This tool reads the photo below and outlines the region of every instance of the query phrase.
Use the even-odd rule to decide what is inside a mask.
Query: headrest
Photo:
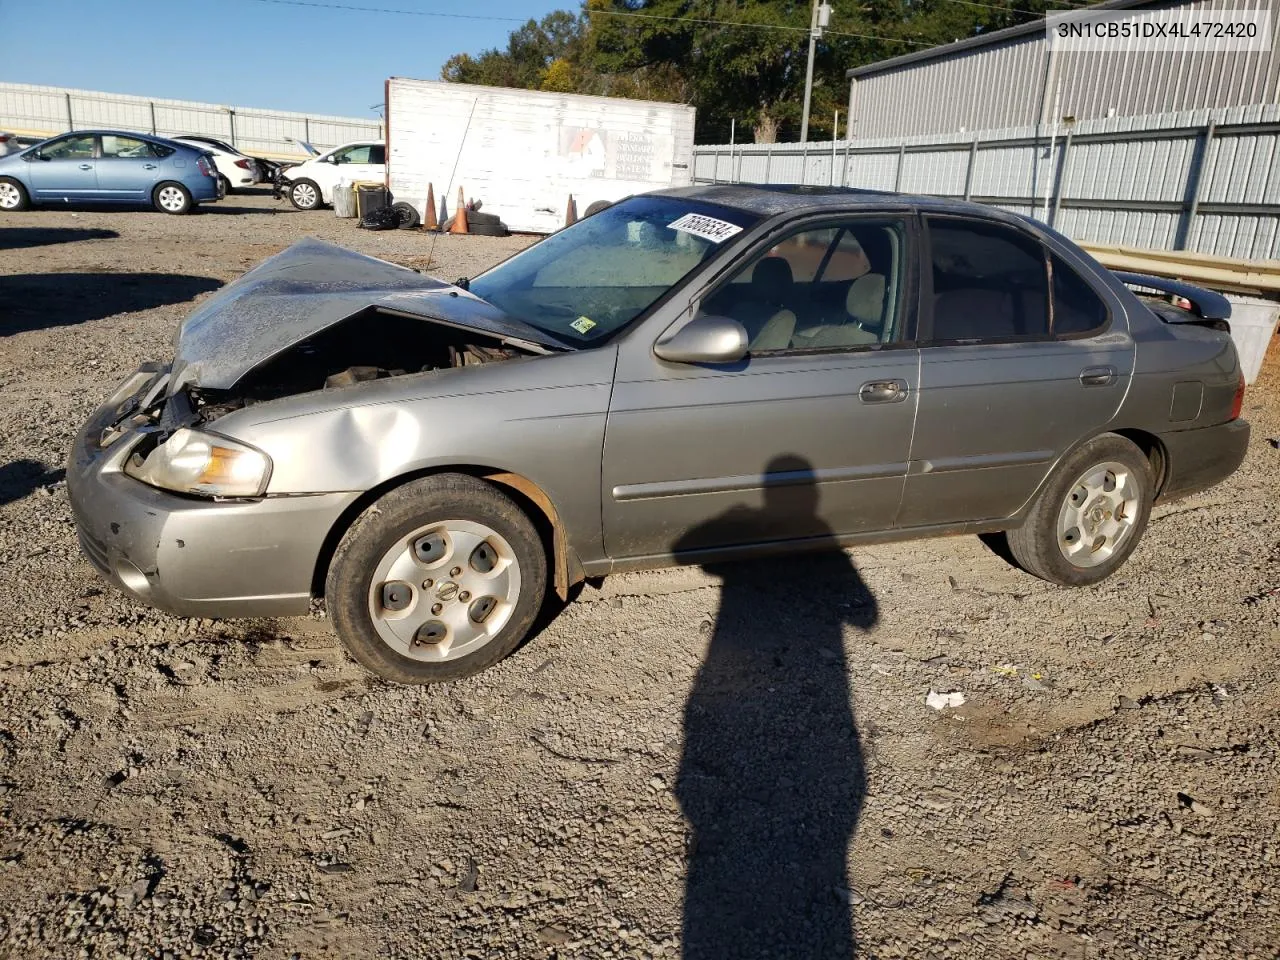
[[[788,292],[793,283],[793,275],[788,261],[782,257],[770,256],[759,261],[753,269],[751,280],[751,285],[756,291],[772,295]]]
[[[886,285],[884,274],[868,273],[860,277],[851,284],[846,299],[846,312],[857,321],[876,325],[880,324],[883,314]]]

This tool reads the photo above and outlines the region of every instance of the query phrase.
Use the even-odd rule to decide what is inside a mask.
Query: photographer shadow
[[[733,543],[743,529],[768,528],[765,518],[789,517],[815,549],[767,562],[711,562],[702,567],[724,581],[708,649],[684,709],[684,746],[675,792],[691,828],[683,923],[683,956],[689,960],[796,957],[808,960],[846,960],[855,954],[855,938],[848,896],[847,853],[867,788],[842,639],[846,625],[866,630],[878,621],[878,605],[850,559],[817,514],[818,495],[811,464],[796,456],[776,457],[766,468],[764,510],[738,507],[688,532],[675,547],[677,554],[707,545]]]

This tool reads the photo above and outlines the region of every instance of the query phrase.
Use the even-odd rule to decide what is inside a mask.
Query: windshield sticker
[[[711,241],[715,243],[720,243],[741,232],[742,227],[728,222],[704,215],[690,213],[681,217],[667,226],[671,229],[682,231]]]
[[[585,335],[592,329],[597,326],[596,322],[585,316],[581,316],[569,325],[580,334]]]

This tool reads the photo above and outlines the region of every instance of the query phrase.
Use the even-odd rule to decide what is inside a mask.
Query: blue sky
[[[470,5],[448,0],[331,0],[339,4],[514,19],[518,22],[358,12],[241,0],[3,0],[6,36],[20,39],[6,44],[0,63],[0,80],[346,116],[375,116],[370,106],[383,100],[383,81],[390,75],[437,80],[443,62],[454,53],[505,45],[508,33],[530,17],[539,19],[553,9],[576,9],[578,0],[481,0]]]

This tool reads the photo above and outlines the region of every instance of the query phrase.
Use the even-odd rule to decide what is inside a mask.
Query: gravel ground
[[[308,233],[453,278],[507,256],[525,239],[438,238],[412,233],[368,233],[324,213],[305,214],[252,195],[185,219],[146,212],[43,211],[3,216],[0,241],[0,955],[35,957],[845,957],[855,948],[866,957],[1276,957],[1280,931],[1280,504],[1274,436],[1280,435],[1280,363],[1275,356],[1245,402],[1255,437],[1243,470],[1221,487],[1157,510],[1140,551],[1114,579],[1095,588],[1063,591],[1013,570],[974,537],[877,547],[800,560],[620,576],[590,588],[510,659],[477,679],[428,689],[390,688],[356,669],[321,619],[216,622],[172,618],[134,604],[105,586],[78,553],[61,468],[77,426],[139,359],[167,357],[174,325],[212,288]],[[936,712],[924,703],[930,691],[964,693],[964,706]]]

